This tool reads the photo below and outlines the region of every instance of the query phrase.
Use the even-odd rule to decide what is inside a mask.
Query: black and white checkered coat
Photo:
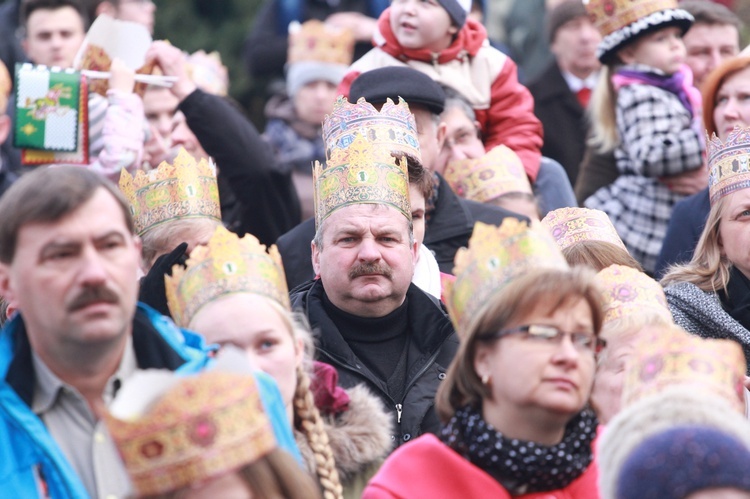
[[[616,110],[617,126],[621,141],[614,154],[620,175],[614,183],[601,188],[585,201],[585,207],[602,210],[608,214],[630,253],[640,262],[646,271],[653,272],[674,204],[684,197],[671,191],[657,180],[661,177],[679,174],[701,167],[703,163],[703,147],[700,133],[690,113],[682,104],[675,94],[654,86],[643,84],[631,84],[618,89]]]

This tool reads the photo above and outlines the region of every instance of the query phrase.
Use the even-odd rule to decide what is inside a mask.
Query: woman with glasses
[[[496,229],[477,224],[469,248],[456,255],[456,283],[446,288],[447,304],[462,341],[459,350],[436,397],[436,407],[444,426],[440,435],[424,435],[393,453],[365,490],[364,498],[457,497],[598,497],[597,470],[592,450],[598,421],[587,406],[596,367],[596,356],[605,343],[598,337],[603,317],[601,295],[590,269],[569,267],[548,234],[512,221]]]

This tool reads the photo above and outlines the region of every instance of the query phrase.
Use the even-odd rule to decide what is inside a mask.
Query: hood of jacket
[[[479,23],[471,19],[467,19],[465,25],[457,34],[452,44],[437,54],[425,49],[408,49],[401,46],[391,28],[390,23],[390,7],[379,16],[376,32],[373,37],[374,44],[390,55],[400,59],[410,59],[427,62],[435,62],[439,64],[444,64],[455,59],[461,58],[465,55],[475,56],[487,39],[486,29]]]

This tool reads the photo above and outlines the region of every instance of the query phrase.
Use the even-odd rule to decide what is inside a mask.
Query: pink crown
[[[541,221],[542,225],[547,228],[562,251],[578,242],[590,240],[607,242],[615,245],[627,251],[615,228],[605,212],[598,210],[574,207],[556,209],[548,213]]]
[[[741,129],[738,125],[728,136],[724,143],[714,134],[707,142],[707,150],[709,174],[709,188],[711,205],[719,199],[735,191],[750,187],[750,127]]]

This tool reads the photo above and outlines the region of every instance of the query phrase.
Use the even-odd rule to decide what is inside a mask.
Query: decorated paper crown
[[[421,159],[414,120],[406,103],[402,99],[397,106],[390,99],[379,112],[362,98],[357,104],[351,104],[341,96],[336,102],[332,114],[327,116],[323,124],[322,131],[326,146],[326,166],[316,162],[313,168],[314,196],[317,228],[334,211],[348,205],[366,203],[386,204],[395,208],[410,220],[411,210],[409,200],[407,161],[398,161],[391,153],[400,151]]]
[[[601,241],[613,244],[627,251],[614,226],[605,212],[598,210],[574,207],[566,207],[549,212],[541,221],[542,225],[547,228],[562,251],[580,241]]]
[[[113,410],[104,419],[138,494],[144,496],[169,492],[235,471],[267,454],[276,447],[273,430],[261,404],[259,390],[252,375],[212,371],[195,376],[184,378],[175,383],[143,414],[124,417]],[[163,381],[164,374],[146,371],[137,388],[143,393],[155,391],[153,385]],[[154,374],[162,375],[161,379],[154,378]]]
[[[597,56],[603,64],[610,62],[618,50],[638,36],[655,29],[670,26],[679,26],[683,33],[689,29],[694,19],[692,15],[683,9],[679,9],[677,0],[583,0],[591,21],[601,34],[602,39],[597,48]]]
[[[643,398],[657,394],[671,387],[685,386],[693,390],[703,390],[722,397],[740,412],[744,412],[744,388],[743,383],[746,366],[746,361],[741,347],[736,341],[720,339],[704,339],[688,333],[676,326],[652,328],[636,340],[632,361],[627,370],[623,388],[623,407]]]
[[[142,235],[160,224],[184,218],[209,218],[221,223],[221,216],[215,166],[202,158],[198,163],[185,149],[181,149],[173,163],[162,162],[157,169],[147,172],[139,170],[134,177],[124,169],[122,170],[119,185],[129,203],[138,235]]]
[[[353,58],[355,39],[351,30],[337,28],[326,24],[318,20],[310,20],[302,24],[295,22],[289,25],[289,47],[287,60],[289,64],[305,61],[312,61],[349,66]]]
[[[533,194],[530,184],[522,163],[516,153],[504,145],[499,145],[480,158],[459,160],[449,163],[444,173],[444,177],[454,191],[461,197],[483,203],[495,199],[504,194],[515,192]]]
[[[569,269],[568,264],[553,240],[543,229],[529,226],[514,218],[508,217],[497,227],[477,222],[467,248],[460,248],[456,254],[454,271],[455,280],[444,279],[443,283],[446,307],[459,335],[465,334],[473,320],[480,316],[480,310],[489,302],[491,297],[503,289],[515,279],[534,269]]]
[[[291,309],[281,258],[276,246],[272,246],[267,254],[266,249],[254,236],[248,234],[241,238],[219,225],[207,245],[196,247],[191,253],[185,268],[178,264],[173,267],[171,276],[165,276],[166,291],[168,306],[176,323],[183,327],[187,327],[198,310],[206,304],[224,295],[243,292],[256,294],[272,299],[288,310]]]
[[[187,69],[190,78],[197,87],[206,92],[215,95],[226,96],[228,92],[229,82],[228,70],[222,63],[220,54],[216,51],[209,53],[199,50],[187,57]]]
[[[707,150],[709,174],[709,181],[710,201],[713,206],[719,199],[735,191],[750,187],[750,127],[744,128],[736,126],[724,143],[714,134],[707,142]]]
[[[664,292],[660,284],[644,273],[627,266],[617,265],[611,265],[598,273],[596,278],[603,292],[605,313],[604,318],[604,323],[627,316],[641,314],[646,310],[650,311],[664,319],[665,325],[673,322],[672,316],[669,310]]]

